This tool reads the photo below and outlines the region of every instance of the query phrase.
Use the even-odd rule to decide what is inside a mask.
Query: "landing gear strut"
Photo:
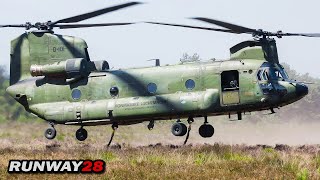
[[[54,123],[51,122],[49,123],[51,127],[50,127],[47,129],[46,130],[44,134],[47,139],[51,140],[55,138],[56,136],[56,131],[54,127]]]
[[[275,114],[276,113],[273,108],[270,108],[271,113],[269,114]]]
[[[204,138],[212,137],[214,133],[214,127],[212,125],[208,124],[207,117],[208,116],[205,116],[205,120],[204,124],[200,126],[199,131],[200,136]]]
[[[237,114],[238,120],[242,120],[242,112],[237,112]]]
[[[187,132],[187,126],[178,120],[177,122],[172,125],[171,131],[173,135],[178,136],[184,136]]]
[[[187,135],[185,141],[184,142],[184,146],[186,144],[189,138],[190,133],[191,129],[191,125],[194,121],[193,117],[190,116],[187,121],[188,121],[189,126],[188,129]]]
[[[84,141],[87,137],[87,131],[82,127],[76,131],[76,136],[77,140],[82,141]]]
[[[154,120],[150,120],[149,124],[147,126],[148,129],[151,130],[154,128]]]
[[[113,131],[111,135],[111,137],[107,146],[108,148],[110,146],[114,136],[116,129],[117,131],[118,125],[117,123],[113,123],[112,126]]]

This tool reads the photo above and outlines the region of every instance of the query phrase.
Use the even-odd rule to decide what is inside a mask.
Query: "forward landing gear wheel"
[[[56,131],[54,127],[48,127],[50,128],[46,129],[45,133],[45,137],[50,140],[54,139],[56,136]]]
[[[87,137],[87,131],[83,128],[81,128],[76,131],[76,136],[77,140],[82,141],[84,141]]]
[[[180,122],[177,122],[173,124],[171,130],[173,135],[178,136],[184,136],[187,132],[187,126],[184,124]]]
[[[208,124],[204,124],[200,126],[199,131],[200,136],[204,138],[212,137],[214,133],[214,127],[212,125]]]

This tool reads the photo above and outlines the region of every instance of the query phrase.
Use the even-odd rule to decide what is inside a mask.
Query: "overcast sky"
[[[139,23],[134,25],[126,26],[65,30],[55,29],[55,33],[76,36],[85,39],[89,47],[89,52],[92,60],[107,60],[112,68],[122,68],[153,65],[148,59],[159,58],[162,64],[176,64],[184,52],[191,54],[198,53],[203,60],[212,58],[225,59],[229,58],[229,48],[240,41],[251,39],[250,35],[236,35],[224,33],[164,26],[159,26]],[[320,32],[319,10],[320,4],[319,0],[294,1],[290,0],[270,0],[266,1],[248,0],[225,0],[221,1],[207,0],[144,0],[145,4],[135,6],[88,20],[81,23],[135,22],[144,21],[154,21],[214,27],[208,24],[185,18],[198,16],[217,19],[257,29],[261,28],[272,31],[282,30],[286,32]],[[127,2],[122,0],[40,0],[3,0],[0,7],[0,24],[34,22],[51,20],[53,21],[98,9]],[[300,73],[308,73],[313,76],[320,77],[320,38],[289,37],[277,40],[280,62],[286,62]],[[9,69],[10,41],[25,31],[24,29],[1,28],[0,33],[0,65],[4,65]]]

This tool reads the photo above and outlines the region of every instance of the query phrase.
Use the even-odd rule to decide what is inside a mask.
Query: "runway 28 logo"
[[[8,169],[8,173],[101,173],[105,172],[106,168],[106,163],[102,160],[94,160],[96,161],[88,160],[10,160],[9,162]]]

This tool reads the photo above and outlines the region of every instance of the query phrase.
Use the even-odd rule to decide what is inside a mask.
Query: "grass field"
[[[193,127],[189,143],[185,146],[181,146],[185,138],[171,136],[169,123],[156,124],[154,131],[147,130],[146,123],[132,126],[120,127],[115,137],[112,148],[106,147],[111,131],[110,127],[88,127],[89,138],[83,142],[75,141],[74,134],[77,127],[67,126],[57,126],[58,135],[54,141],[46,140],[43,136],[43,132],[47,125],[43,123],[0,123],[0,179],[34,179],[38,178],[45,179],[77,179],[81,178],[92,179],[271,179],[320,179],[320,145],[302,145],[306,144],[318,144],[319,131],[318,133],[319,124],[306,125],[298,124],[284,124],[274,123],[254,124],[245,122],[233,122],[223,121],[215,123],[216,132],[215,136],[209,139],[201,139],[197,133],[197,129],[201,122],[196,122]],[[103,174],[96,175],[44,174],[23,175],[19,174],[6,174],[9,159],[104,159],[107,164],[107,171]]]

